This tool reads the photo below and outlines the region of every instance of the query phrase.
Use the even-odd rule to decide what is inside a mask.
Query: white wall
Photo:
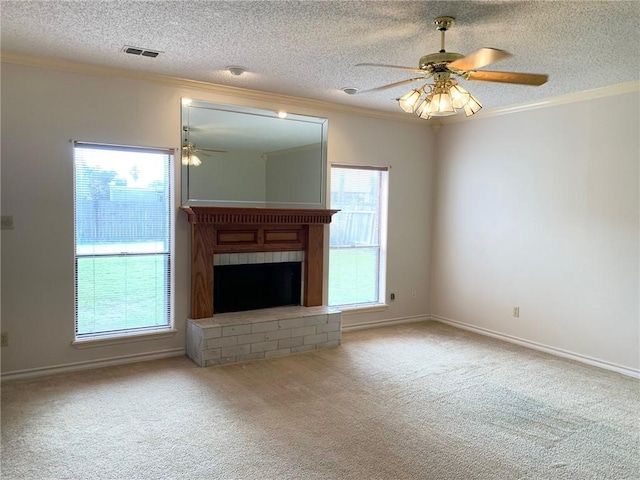
[[[640,367],[639,198],[639,94],[633,93],[448,125],[439,132],[438,184],[432,253],[432,314],[633,369]],[[520,306],[520,318],[511,318],[513,306]]]
[[[329,118],[328,160],[333,162],[390,165],[390,198],[388,286],[399,296],[385,311],[347,317],[345,323],[428,315],[430,309],[428,300],[431,178],[433,137],[424,124],[366,117],[337,110],[296,106],[295,100],[254,100],[220,95],[209,90],[197,90],[128,79],[112,78],[2,63],[2,116],[2,215],[14,215],[15,229],[2,231],[1,329],[9,334],[9,347],[2,348],[2,372],[6,373],[168,351],[184,348],[184,329],[189,307],[189,229],[185,213],[179,210],[179,154],[176,159],[175,321],[178,332],[174,337],[79,350],[71,345],[74,335],[73,165],[71,139],[89,142],[180,148],[180,96],[210,101],[273,109]],[[409,291],[418,289],[418,298],[411,301]]]
[[[2,231],[1,329],[9,334],[10,346],[2,349],[2,373],[172,351],[184,348],[184,326],[189,307],[189,229],[185,214],[177,209],[181,192],[176,181],[175,312],[177,333],[174,337],[80,350],[73,347],[73,172],[71,139],[92,142],[180,148],[180,97],[287,111],[329,118],[328,162],[390,166],[387,296],[393,291],[398,298],[381,311],[345,315],[345,326],[384,320],[419,318],[433,314],[632,368],[639,367],[639,195],[638,94],[634,93],[497,117],[480,118],[443,127],[436,138],[425,124],[376,118],[278,100],[236,98],[203,90],[2,63],[2,215],[14,215],[15,229]],[[431,219],[435,154],[439,154],[436,218]],[[520,319],[510,317],[513,305],[521,307]],[[179,156],[176,160],[176,180],[180,179]]]
[[[329,131],[329,162],[381,166],[389,166],[389,185],[386,296],[388,309],[372,313],[360,314],[351,312],[343,315],[343,326],[387,320],[418,318],[430,312],[429,293],[430,250],[433,185],[433,170],[435,159],[434,135],[429,127],[409,128],[409,125],[393,128],[393,124],[362,117],[354,122],[352,116],[336,115],[330,118]],[[395,293],[397,300],[389,301],[389,293]],[[412,289],[416,291],[416,299],[411,298]]]

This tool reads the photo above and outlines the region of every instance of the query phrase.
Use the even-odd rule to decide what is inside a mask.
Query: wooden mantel
[[[323,243],[324,225],[330,223],[332,216],[338,210],[312,209],[247,208],[197,206],[183,206],[191,226],[191,319],[210,318],[214,313],[213,296],[213,284],[214,254],[223,253],[284,251],[301,250],[305,252],[303,305],[309,307],[322,305],[323,263],[324,247]]]

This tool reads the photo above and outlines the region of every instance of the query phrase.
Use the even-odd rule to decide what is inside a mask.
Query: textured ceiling
[[[477,82],[462,82],[488,109],[532,102],[552,97],[640,79],[640,2],[554,1],[515,2],[511,1],[277,1],[98,1],[0,1],[1,50],[157,73],[208,82],[389,111],[399,111],[395,99],[411,88],[406,86],[380,92],[350,96],[339,90],[343,87],[366,89],[412,77],[411,73],[400,70],[353,66],[361,62],[417,66],[420,56],[440,50],[440,39],[432,20],[444,14],[456,17],[456,25],[447,34],[447,50],[467,54],[483,46],[509,50],[514,56],[486,69],[550,74],[550,82],[540,87]],[[156,59],[122,53],[124,44],[165,52]],[[232,76],[224,67],[237,64],[248,68],[244,76]]]

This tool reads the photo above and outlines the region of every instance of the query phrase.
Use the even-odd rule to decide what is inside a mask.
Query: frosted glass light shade
[[[478,112],[482,107],[482,105],[473,95],[469,94],[469,100],[467,104],[463,106],[466,116],[468,117]]]
[[[452,101],[452,104],[455,109],[463,108],[469,101],[471,96],[469,92],[459,85],[456,84],[450,87],[450,93]]]
[[[415,112],[418,117],[424,119],[428,119],[431,117],[430,113],[430,105],[434,95],[430,95],[425,98],[423,102],[418,105]]]
[[[198,166],[202,164],[202,161],[194,154],[188,154],[182,156],[182,164],[186,166]]]
[[[429,111],[428,105],[427,108],[424,109],[419,116],[421,118],[426,120],[431,118],[431,114],[430,116]]]
[[[398,100],[400,108],[404,111],[408,113],[413,113],[418,102],[421,96],[421,91],[414,89],[406,94]]]
[[[430,103],[429,108],[429,116],[446,116],[455,114],[455,110],[452,104],[452,100],[450,94],[446,93],[438,93],[434,94],[433,98]]]
[[[414,113],[419,117],[421,117],[424,111],[429,109],[428,108],[430,99],[427,96],[427,98],[418,103]]]

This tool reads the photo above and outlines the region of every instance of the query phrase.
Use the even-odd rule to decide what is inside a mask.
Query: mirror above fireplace
[[[283,119],[284,113],[245,107],[182,99],[182,166],[181,170],[182,204],[186,206],[251,207],[325,209],[327,133],[327,119],[288,113]]]

